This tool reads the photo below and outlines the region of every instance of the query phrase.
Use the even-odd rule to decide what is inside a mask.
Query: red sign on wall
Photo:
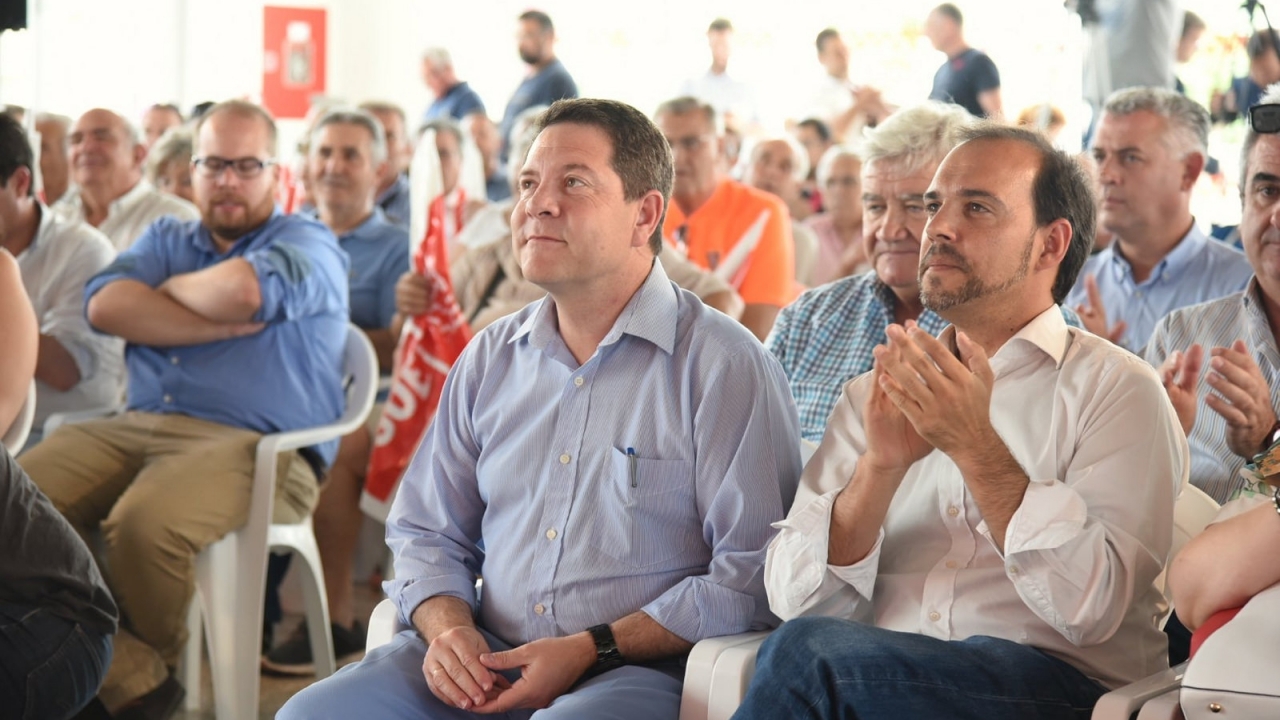
[[[326,73],[326,11],[322,9],[265,6],[264,10],[263,105],[278,119],[300,119],[306,116],[312,96],[325,93]]]

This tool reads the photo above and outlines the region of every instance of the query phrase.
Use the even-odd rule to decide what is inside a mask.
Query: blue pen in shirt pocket
[[[638,488],[637,477],[637,465],[638,457],[633,447],[627,447],[627,453],[629,469],[630,484],[632,488]]]

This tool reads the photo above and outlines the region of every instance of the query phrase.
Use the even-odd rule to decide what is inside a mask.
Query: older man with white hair
[[[863,239],[863,216],[861,200],[861,178],[862,160],[854,149],[848,146],[836,145],[825,151],[817,165],[816,180],[824,201],[824,211],[807,219],[803,225],[817,236],[817,259],[809,278],[811,285],[817,286],[871,269]]]
[[[794,246],[796,280],[805,286],[812,284],[810,279],[818,253],[818,240],[815,234],[800,222],[812,214],[813,209],[801,193],[801,185],[809,175],[810,163],[804,148],[791,136],[782,136],[761,141],[752,148],[746,171],[747,184],[777,197],[787,205]]]
[[[449,51],[439,47],[425,49],[422,56],[422,74],[424,82],[434,95],[434,100],[423,115],[422,122],[427,123],[444,118],[460,121],[473,112],[485,112],[484,104],[478,94],[465,82],[457,78]]]
[[[69,137],[72,178],[77,187],[64,195],[52,208],[54,213],[67,220],[81,220],[98,229],[111,240],[118,251],[127,250],[155,220],[169,215],[182,222],[199,219],[201,214],[193,204],[159,191],[142,178],[147,151],[141,135],[135,126],[117,113],[101,108],[88,111],[77,120]]]

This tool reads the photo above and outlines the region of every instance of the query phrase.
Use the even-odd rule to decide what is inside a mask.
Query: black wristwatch
[[[619,650],[615,638],[608,624],[602,624],[591,627],[587,630],[594,642],[596,650],[596,660],[593,666],[587,672],[587,677],[592,677],[624,665],[626,662]]]

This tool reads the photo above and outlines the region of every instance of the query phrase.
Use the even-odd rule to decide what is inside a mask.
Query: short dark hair
[[[662,250],[662,228],[674,181],[673,156],[668,142],[653,122],[636,108],[618,101],[589,98],[558,100],[538,117],[534,124],[538,133],[556,124],[577,124],[597,128],[608,136],[612,145],[610,164],[622,181],[624,197],[629,202],[638,200],[652,190],[660,191],[663,201],[663,212],[649,241],[649,247],[655,256]]]
[[[532,21],[537,23],[543,32],[554,32],[554,26],[550,17],[547,13],[537,10],[529,10],[522,13],[518,18],[519,21]]]
[[[34,163],[34,154],[24,129],[17,119],[7,113],[0,113],[0,183],[7,183],[18,169],[24,167],[33,173]],[[34,181],[28,187],[28,196],[34,196]]]
[[[1069,246],[1059,266],[1052,291],[1054,301],[1061,304],[1072,288],[1093,246],[1096,226],[1096,203],[1089,178],[1079,163],[1069,155],[1053,147],[1043,135],[1032,130],[985,121],[962,132],[961,143],[983,140],[1012,140],[1031,146],[1040,156],[1040,164],[1031,189],[1037,227],[1043,227],[1060,218],[1067,220],[1072,230]]]
[[[1207,26],[1204,20],[1194,12],[1188,10],[1184,12],[1184,17],[1182,29],[1180,37],[1185,38],[1192,32],[1198,30],[1205,30]]]
[[[826,44],[831,39],[839,37],[839,32],[833,27],[827,27],[818,33],[815,43],[817,51],[820,55],[823,52]]]
[[[934,8],[934,12],[947,16],[958,26],[963,26],[963,16],[959,8],[954,3],[943,3]]]
[[[719,32],[732,32],[734,29],[732,24],[727,18],[720,17],[713,20],[710,24],[707,31],[708,33]]]
[[[716,110],[709,104],[692,96],[682,96],[663,102],[659,106],[654,114],[655,118],[665,115],[682,116],[695,112],[701,112],[708,126],[719,135],[720,131],[716,121]]]
[[[820,119],[809,117],[797,123],[797,128],[808,128],[814,131],[824,143],[832,141],[832,134],[828,125]]]
[[[1246,48],[1249,59],[1252,60],[1259,58],[1269,51],[1273,51],[1273,48],[1280,48],[1280,33],[1273,29],[1269,30],[1258,30],[1249,38]]]
[[[155,103],[148,109],[155,110],[159,110],[171,112],[177,116],[179,120],[185,122],[185,117],[180,108],[176,104],[170,103]]]

